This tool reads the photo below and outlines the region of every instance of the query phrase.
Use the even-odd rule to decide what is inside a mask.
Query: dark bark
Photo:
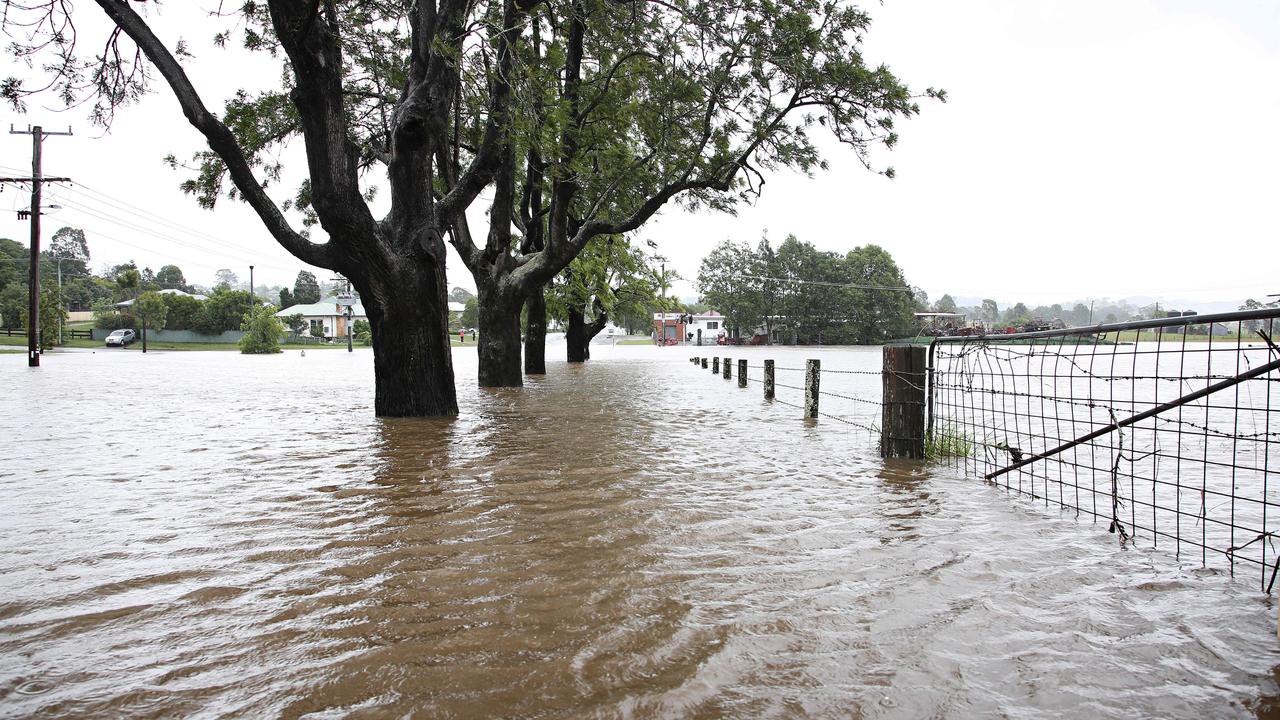
[[[391,117],[388,169],[392,206],[384,221],[375,220],[359,189],[359,147],[353,142],[344,106],[342,46],[334,4],[314,2],[273,2],[268,5],[275,34],[292,67],[293,86],[290,92],[304,140],[313,208],[330,239],[316,245],[290,227],[282,212],[266,194],[233,131],[207,109],[179,63],[130,4],[116,0],[97,0],[98,5],[139,47],[173,91],[186,118],[224,162],[228,176],[277,241],[293,255],[310,264],[341,272],[354,281],[369,314],[375,353],[375,410],[381,416],[455,415],[457,408],[447,330],[444,231],[465,223],[465,210],[493,177],[503,148],[503,129],[509,125],[511,49],[519,36],[518,10],[512,0],[506,0],[499,51],[504,66],[492,86],[484,138],[468,168],[445,167],[446,192],[436,204],[432,191],[434,153],[444,147],[457,76],[467,3],[457,0],[418,3],[410,20],[413,50],[401,99]]]
[[[568,323],[566,335],[567,359],[569,363],[581,363],[589,358],[588,339],[586,335],[586,325],[583,308],[571,305],[568,310]]]
[[[525,299],[526,319],[524,345],[524,370],[527,375],[546,374],[545,353],[546,331],[546,301],[543,287],[539,286],[529,293]]]
[[[449,416],[458,413],[447,325],[447,293],[443,265],[430,269],[415,268],[369,281],[355,280],[370,321],[375,363],[375,412],[380,417]]]
[[[608,315],[602,308],[598,300],[594,302],[595,318],[590,322],[586,322],[584,309],[576,306],[569,306],[569,319],[568,330],[566,334],[567,356],[568,361],[572,363],[584,362],[590,359],[590,345],[593,339],[601,333],[608,322]]]
[[[478,384],[482,387],[519,387],[523,384],[519,319],[520,302],[490,284],[479,284],[477,302],[478,318]]]

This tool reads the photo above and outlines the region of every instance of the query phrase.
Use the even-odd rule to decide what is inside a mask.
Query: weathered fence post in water
[[[764,378],[763,383],[765,399],[773,399],[775,390],[774,385],[774,371],[775,369],[774,360],[769,359],[764,361]]]
[[[708,359],[704,357],[704,358],[701,359],[701,368],[705,370],[708,366]]]
[[[820,359],[811,359],[806,361],[805,382],[805,397],[804,412],[806,418],[818,418],[820,375]]]
[[[748,362],[745,358],[738,361],[738,387],[743,388],[747,387],[748,378],[747,376]]]
[[[883,391],[881,457],[921,459],[925,457],[926,359],[926,350],[923,346],[899,344],[883,346]]]
[[[732,360],[728,357],[724,357],[722,366],[723,370],[723,379],[731,379],[732,375]]]
[[[697,346],[702,346],[702,330],[700,327],[697,331]]]
[[[713,374],[719,374],[720,370],[720,358],[717,356],[712,358],[712,366],[711,370]]]

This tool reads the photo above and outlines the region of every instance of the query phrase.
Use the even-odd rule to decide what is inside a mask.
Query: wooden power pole
[[[70,128],[65,132],[46,132],[38,125],[23,131],[14,129],[11,125],[10,134],[30,134],[33,138],[32,173],[31,178],[0,178],[0,182],[30,182],[32,186],[29,215],[31,228],[30,238],[28,329],[28,363],[30,367],[38,367],[40,363],[39,344],[40,276],[39,272],[40,210],[42,185],[46,182],[67,182],[70,178],[44,178],[42,174],[41,149],[43,137],[53,135],[68,136],[72,134]]]

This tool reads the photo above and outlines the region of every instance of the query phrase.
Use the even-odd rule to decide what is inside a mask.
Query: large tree
[[[293,304],[311,304],[319,302],[321,298],[320,286],[314,274],[304,270],[297,275],[293,289],[292,300]]]
[[[512,0],[491,0],[486,4],[457,0],[388,3],[353,0],[277,0],[239,5],[228,19],[249,49],[278,53],[286,59],[283,88],[257,95],[241,93],[230,101],[221,117],[209,109],[181,64],[191,58],[182,40],[168,44],[155,34],[139,6],[124,0],[95,0],[117,28],[94,63],[78,58],[71,6],[63,2],[7,3],[6,26],[23,28],[22,54],[44,51],[57,60],[52,85],[69,102],[96,91],[98,117],[110,118],[118,106],[139,96],[155,74],[171,89],[188,121],[207,139],[210,150],[198,156],[199,174],[183,186],[207,206],[214,206],[229,178],[236,196],[251,205],[275,240],[302,261],[349,277],[361,296],[372,326],[375,361],[375,411],[381,415],[450,415],[458,411],[446,329],[445,236],[491,179],[508,124],[514,46],[524,28],[525,7]],[[278,170],[264,159],[275,146],[300,136],[306,153],[307,180],[288,206],[268,196],[261,173],[271,179]],[[473,97],[482,96],[484,132],[478,145],[469,145],[462,160],[450,129],[459,87]],[[374,216],[360,176],[373,165],[385,166],[391,211],[380,219]],[[314,242],[285,216],[290,206],[302,208],[327,234],[327,242]],[[20,80],[8,78],[0,90],[18,105],[28,92]],[[487,64],[488,74],[463,75],[462,68]],[[439,163],[451,153],[458,162]]]
[[[590,343],[606,326],[610,320],[627,313],[646,313],[657,300],[659,281],[656,261],[639,248],[632,246],[624,237],[618,236],[591,245],[572,262],[550,286],[547,295],[550,313],[566,323],[566,360],[571,363],[584,362],[590,358]],[[529,347],[526,343],[526,361],[530,360]]]
[[[161,267],[155,274],[155,279],[162,289],[176,289],[185,292],[189,292],[183,272],[178,266],[172,264],[168,264]]]
[[[767,172],[782,166],[809,171],[823,164],[808,131],[820,123],[868,164],[870,147],[895,143],[894,118],[919,112],[912,95],[887,68],[866,66],[858,46],[870,19],[855,7],[807,0],[648,3],[637,0],[421,0],[395,3],[360,0],[278,0],[240,4],[228,20],[249,49],[280,54],[287,62],[280,90],[234,96],[220,117],[209,109],[183,69],[190,56],[181,40],[166,45],[133,2],[95,0],[117,28],[94,62],[78,58],[68,3],[43,0],[22,5],[6,1],[5,23],[24,30],[19,52],[50,51],[54,89],[70,102],[96,91],[100,118],[110,118],[116,107],[137,97],[155,74],[170,87],[189,122],[206,138],[210,149],[198,156],[199,173],[184,186],[208,207],[224,194],[224,181],[256,211],[275,240],[300,260],[350,277],[370,316],[375,358],[376,411],[382,415],[437,415],[457,412],[446,327],[445,241],[452,242],[478,284],[481,339],[479,380],[482,385],[520,385],[519,309],[596,238],[636,230],[669,201],[724,210],[759,192]],[[281,173],[271,150],[300,135],[309,176],[288,204],[273,201],[263,184]],[[374,167],[384,167],[390,212],[376,219],[369,204],[374,187],[361,181]],[[489,185],[494,189],[487,230],[473,235],[464,212]],[[327,242],[314,242],[287,220],[292,207],[326,232]],[[28,86],[9,78],[0,89],[14,104],[21,104]]]
[[[750,332],[762,318],[761,285],[754,274],[759,266],[757,257],[748,244],[725,240],[715,247],[701,262],[698,277],[698,288],[704,301],[725,316],[726,327]]]
[[[54,232],[45,254],[46,258],[52,261],[51,268],[56,270],[59,264],[64,277],[79,277],[89,275],[88,263],[90,259],[90,253],[83,230],[71,227],[63,227]]]
[[[669,202],[726,211],[760,193],[767,172],[784,166],[808,172],[824,165],[808,132],[823,125],[867,163],[870,146],[895,144],[894,118],[919,111],[909,91],[884,67],[867,67],[857,45],[870,20],[863,12],[841,4],[791,0],[737,3],[655,3],[571,0],[538,5],[530,16],[528,39],[519,49],[514,80],[520,99],[494,180],[494,202],[484,243],[473,243],[470,233],[455,233],[451,238],[475,280],[481,300],[480,384],[519,385],[518,318],[522,302],[528,306],[530,321],[540,312],[542,287],[597,238],[634,231]]]

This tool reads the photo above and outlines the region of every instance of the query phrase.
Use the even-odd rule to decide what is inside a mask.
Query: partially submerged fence
[[[878,436],[881,455],[941,459],[1007,489],[1103,521],[1122,543],[1142,541],[1207,565],[1256,572],[1260,588],[1270,592],[1280,571],[1280,486],[1280,350],[1274,338],[1280,308],[1016,334],[934,338],[930,345],[885,346],[881,371],[824,370],[812,359],[803,367],[778,367],[770,359],[757,366],[738,359],[739,386],[757,382],[771,401],[797,407],[805,417],[833,419]],[[823,376],[876,375],[853,392],[821,389]],[[823,408],[832,399],[854,404],[866,411],[835,414]],[[732,378],[733,365],[713,357],[712,370]],[[791,393],[787,401],[775,397],[779,387]],[[707,357],[692,361],[707,368]]]

